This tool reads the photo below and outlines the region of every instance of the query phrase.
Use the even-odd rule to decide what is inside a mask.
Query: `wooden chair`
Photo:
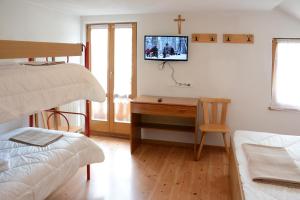
[[[197,160],[199,160],[202,149],[205,141],[205,137],[207,133],[222,133],[226,152],[229,153],[229,150],[226,138],[226,133],[230,133],[230,129],[226,124],[226,117],[228,104],[232,101],[230,99],[212,98],[202,98],[201,97],[200,102],[201,103],[203,108],[203,112],[204,124],[200,125],[199,128],[201,133],[201,140],[197,155]]]

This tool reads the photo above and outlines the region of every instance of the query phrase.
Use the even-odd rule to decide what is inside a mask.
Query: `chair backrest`
[[[204,123],[207,124],[225,124],[226,122],[227,109],[228,105],[231,101],[230,99],[216,98],[200,98],[200,103],[202,104],[203,108],[203,113]]]

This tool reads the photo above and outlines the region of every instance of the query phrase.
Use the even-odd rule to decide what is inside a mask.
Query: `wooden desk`
[[[197,115],[198,107],[198,100],[195,98],[188,98],[166,97],[144,96],[139,96],[131,101],[131,133],[130,137],[131,147],[131,153],[133,153],[142,141],[141,136],[141,128],[153,128],[170,130],[183,131],[194,132],[194,154],[196,159],[196,152],[198,136],[198,113]],[[142,118],[144,114],[153,117],[166,116],[182,118],[188,118],[192,120],[192,125],[183,125],[160,123],[155,123],[143,122]],[[158,98],[162,98],[162,102],[158,102]]]

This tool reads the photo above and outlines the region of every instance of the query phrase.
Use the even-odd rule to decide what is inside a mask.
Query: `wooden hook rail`
[[[193,34],[192,35],[192,42],[205,43],[217,43],[217,34],[213,33],[195,33]]]
[[[236,43],[253,44],[254,42],[254,35],[252,34],[224,34],[223,37],[223,43]]]

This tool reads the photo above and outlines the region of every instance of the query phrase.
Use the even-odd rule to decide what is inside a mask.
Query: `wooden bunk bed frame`
[[[90,71],[90,64],[89,60],[90,56],[89,49],[89,41],[84,45],[80,43],[75,44],[69,43],[60,43],[40,42],[24,41],[4,40],[0,40],[0,59],[15,59],[26,58],[30,61],[34,61],[35,58],[46,58],[50,57],[55,59],[55,57],[61,57],[78,56],[82,56],[82,52],[84,51],[85,59],[85,67]],[[84,116],[85,120],[85,134],[88,138],[90,135],[90,101],[86,99],[86,110],[85,114],[81,113],[68,112],[60,111],[51,111],[55,114],[63,115],[64,114],[74,114]],[[34,126],[34,115],[29,115],[29,126],[32,127]],[[90,180],[90,165],[87,165],[87,180]],[[70,123],[67,121],[68,125]]]
[[[229,173],[231,192],[231,196],[232,200],[245,200],[243,189],[238,168],[237,160],[234,149],[233,144],[232,138],[231,137],[231,142],[229,154]]]

